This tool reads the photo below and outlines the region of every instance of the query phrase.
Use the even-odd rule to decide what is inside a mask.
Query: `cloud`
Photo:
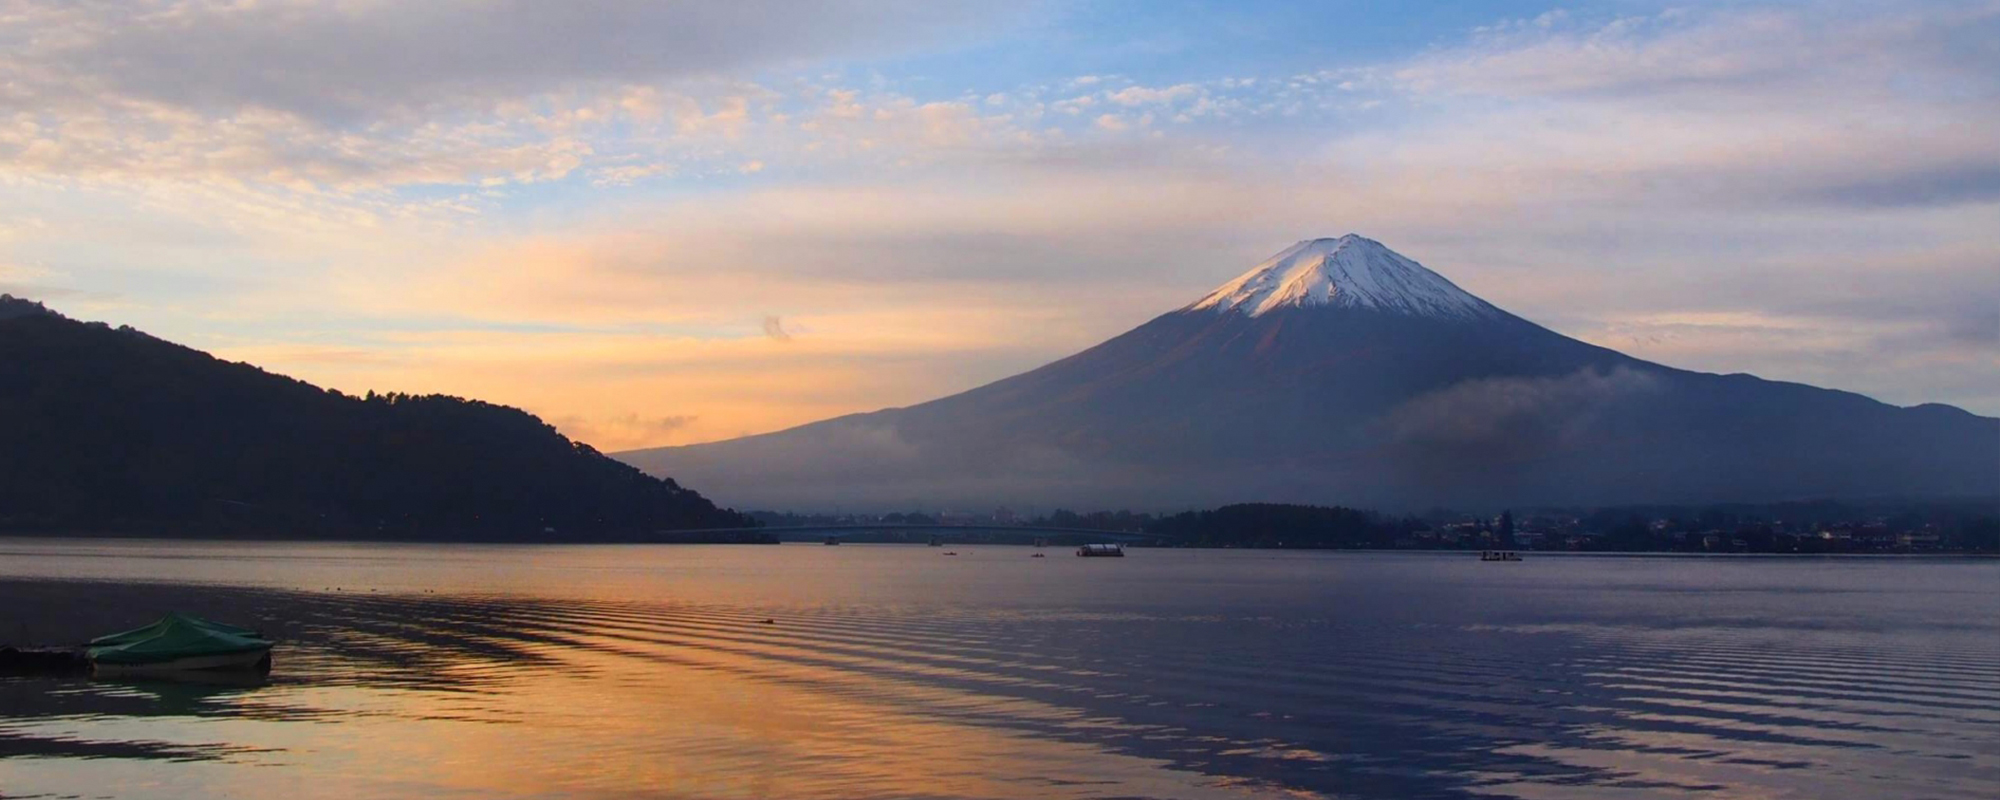
[[[692,415],[675,415],[653,419],[651,425],[654,429],[665,431],[673,431],[683,429],[694,422],[699,418]]]
[[[596,0],[555,4],[527,0],[443,0],[416,5],[376,0],[247,4],[197,1],[173,3],[144,14],[116,5],[27,2],[9,10],[16,23],[61,34],[28,38],[10,59],[16,72],[173,107],[225,113],[255,107],[342,125],[479,98],[531,95],[584,83],[643,83],[751,69],[772,64],[912,48],[1009,16],[981,3],[890,0],[747,0],[720,4],[695,0]]]
[[[1607,373],[1585,370],[1561,377],[1480,379],[1467,381],[1413,398],[1385,415],[1382,425],[1386,432],[1425,462],[1504,464],[1558,451],[1584,440],[1601,417],[1623,400],[1659,390],[1661,382],[1652,375],[1622,367]]]
[[[670,175],[675,171],[672,165],[663,163],[625,165],[598,168],[591,171],[592,184],[596,186],[626,186],[649,178]]]
[[[1134,86],[1106,94],[1107,100],[1117,104],[1127,106],[1136,106],[1158,104],[1169,104],[1196,97],[1201,93],[1201,89],[1193,84],[1180,84],[1169,87],[1157,88]]]
[[[45,268],[0,262],[0,292],[22,299],[46,301],[83,297],[86,293],[59,285],[66,277]]]
[[[1948,81],[1915,94],[1989,91],[2000,56],[1989,45],[2000,11],[1987,2],[1929,2],[1889,10],[1859,5],[1829,5],[1816,8],[1747,5],[1704,12],[1680,9],[1590,23],[1574,17],[1488,26],[1464,46],[1440,48],[1392,71],[1394,76],[1417,90],[1519,97],[1619,98],[1676,95],[1704,105],[1756,103],[1774,84],[1821,93],[1847,87],[1869,93],[1915,71]]]
[[[573,440],[585,443],[607,452],[671,442],[679,434],[698,422],[699,416],[685,414],[661,416],[649,416],[631,412],[593,417],[566,415],[551,418],[550,422],[560,431]]]
[[[792,341],[792,335],[786,331],[781,318],[777,316],[765,316],[763,322],[763,331],[765,336],[775,341],[784,342]]]
[[[932,46],[976,30],[987,33],[1019,13],[963,2],[652,2],[597,0],[557,7],[525,0],[447,0],[418,7],[375,0],[273,3],[173,2],[136,14],[125,6],[27,1],[9,5],[0,62],[0,182],[187,193],[192,185],[238,214],[276,205],[331,220],[344,216],[471,215],[494,206],[492,187],[557,182],[581,174],[600,187],[626,186],[656,176],[758,171],[757,135],[779,138],[773,149],[801,146],[788,114],[806,105],[815,87],[788,86],[785,96],[741,76],[751,71],[841,55],[884,55]],[[438,187],[462,187],[456,196],[439,197]]]
[[[1922,168],[1906,172],[1862,177],[1845,184],[1836,183],[1822,188],[1815,194],[1833,202],[1868,207],[1890,207],[2000,202],[2000,155],[1993,160]]]
[[[1056,102],[1051,106],[1053,110],[1073,116],[1079,115],[1098,104],[1096,97],[1089,95],[1083,95]]]
[[[1989,45],[2000,33],[2000,5],[1946,2],[1896,10],[1848,7],[1674,11],[1589,26],[1570,23],[1501,25],[1463,47],[1439,49],[1388,72],[1390,82],[1418,103],[1461,116],[1455,123],[1434,124],[1402,146],[1371,137],[1365,141],[1438,168],[1507,169],[1557,191],[1626,194],[1645,191],[1693,201],[1768,206],[1827,204],[1881,207],[1984,203],[2000,197],[2000,146],[1980,132],[2000,124],[2000,53]]]

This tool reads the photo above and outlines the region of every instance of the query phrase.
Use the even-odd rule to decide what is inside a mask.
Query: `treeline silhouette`
[[[1031,524],[1046,527],[1085,529],[1120,532],[1142,532],[1146,526],[1154,523],[1156,518],[1153,514],[1126,510],[1079,513],[1066,509],[1058,509],[1048,514],[1035,518]]]
[[[1425,526],[1415,520],[1386,517],[1367,511],[1344,507],[1257,503],[1224,506],[1210,510],[1184,512],[1155,519],[1142,527],[1145,532],[1167,536],[1186,546],[1219,546],[1293,548],[1385,548],[1395,546],[1398,537]]]
[[[1285,504],[1242,504],[1161,516],[1127,511],[1079,513],[1061,509],[1033,520],[1033,525],[1161,535],[1178,546],[1288,548],[1463,549],[1491,548],[1617,552],[1855,553],[1916,552],[2000,553],[2000,505],[1991,499],[1880,499],[1849,503],[1825,501],[1697,506],[1629,506],[1586,509],[1534,509],[1519,517],[1510,510],[1495,516],[1473,516],[1441,508],[1420,517],[1389,515],[1347,507]]]
[[[1427,526],[1417,519],[1393,517],[1348,507],[1266,503],[1248,503],[1160,516],[1127,510],[1080,513],[1062,508],[1035,519],[1031,525],[1162,535],[1181,546],[1208,547],[1326,548],[1384,548],[1396,546],[1398,538]]]
[[[640,536],[655,530],[748,526],[752,521],[668,480],[654,478],[564,436],[522,410],[454,397],[374,393],[353,397],[158,339],[133,329],[74,321],[32,303],[0,295],[0,531],[136,533],[165,536],[363,536],[393,538],[589,539]]]

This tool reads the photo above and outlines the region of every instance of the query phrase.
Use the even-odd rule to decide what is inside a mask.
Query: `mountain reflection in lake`
[[[1768,797],[2000,797],[2000,563],[1967,561],[1533,557],[1520,564],[1481,564],[1472,556],[1134,550],[1127,559],[1028,558],[1027,548],[958,548],[959,559],[922,547],[580,547],[252,545],[0,540],[0,638],[71,639],[131,625],[170,607],[258,626],[282,641],[268,680],[215,684],[0,678],[0,796],[935,797]]]

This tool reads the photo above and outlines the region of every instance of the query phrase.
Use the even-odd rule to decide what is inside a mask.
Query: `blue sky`
[[[2000,414],[2000,144],[2000,3],[965,3],[840,0],[821,2],[341,2],[76,4],[22,0],[0,11],[0,288],[345,390],[443,391],[523,406],[605,449],[710,440],[940,396],[1058,358],[1183,304],[1299,238],[1357,232],[1380,240],[1499,305],[1568,334],[1668,364],[1844,387],[1899,404],[1940,401]]]

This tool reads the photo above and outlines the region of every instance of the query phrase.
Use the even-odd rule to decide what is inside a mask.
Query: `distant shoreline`
[[[566,546],[571,545],[789,545],[815,546],[811,541],[725,541],[609,539],[577,539],[571,540],[476,538],[469,539],[401,538],[245,537],[149,536],[118,532],[67,533],[60,534],[0,532],[0,542],[13,541],[53,542],[72,541],[115,541],[157,543],[237,544],[349,544]],[[1637,551],[1516,550],[1526,558],[1635,558],[1811,560],[1842,559],[1892,559],[2000,561],[2000,553],[1965,551],[1903,552],[1800,553]],[[1271,553],[1318,553],[1372,555],[1404,555],[1465,558],[1478,555],[1478,549],[1318,548],[1275,548],[1200,546],[1136,546],[1135,550],[1187,550]],[[1032,544],[1003,542],[954,542],[952,547],[1001,547],[1035,549]],[[926,547],[922,542],[853,542],[854,547]],[[1044,549],[1065,550],[1065,545],[1053,545]]]

